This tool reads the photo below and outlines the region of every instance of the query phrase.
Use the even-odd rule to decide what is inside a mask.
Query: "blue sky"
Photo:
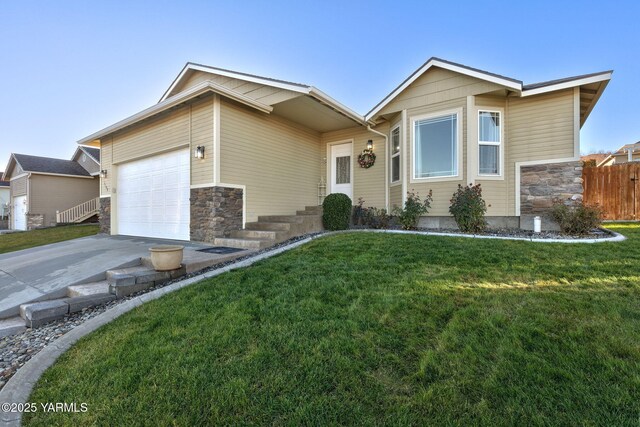
[[[11,152],[67,158],[76,148],[75,141],[157,102],[187,60],[195,62],[313,85],[360,113],[366,112],[429,57],[436,56],[519,79],[529,83],[614,68],[613,79],[582,130],[582,152],[613,148],[640,140],[640,34],[637,19],[640,14],[639,2],[540,1],[442,2],[314,1],[124,1],[0,1],[0,171]]]

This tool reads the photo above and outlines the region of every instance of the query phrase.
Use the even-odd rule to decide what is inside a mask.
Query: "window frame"
[[[396,186],[401,185],[403,176],[402,173],[403,169],[402,160],[402,132],[400,122],[391,127],[389,141],[390,141],[389,148],[389,160],[390,158],[389,167],[389,178],[391,186]],[[399,157],[399,169],[398,180],[394,181],[393,178],[393,160],[395,157]],[[393,151],[393,133],[397,128],[400,146],[398,152],[394,154]]]
[[[476,170],[478,178],[484,180],[504,180],[504,126],[505,120],[503,108],[493,108],[479,108],[476,110],[477,114],[477,159]],[[498,113],[500,118],[500,140],[498,143],[491,141],[481,141],[480,136],[480,123],[481,113]],[[498,146],[498,174],[488,174],[480,172],[480,147],[484,145]]]
[[[439,181],[459,181],[463,179],[463,144],[464,138],[463,129],[463,119],[464,117],[462,108],[443,110],[431,113],[418,115],[410,117],[411,129],[411,150],[410,169],[411,167],[410,183],[438,182]],[[416,177],[415,163],[416,155],[416,122],[427,119],[432,119],[451,115],[456,115],[457,126],[456,127],[456,163],[456,175],[432,177]]]

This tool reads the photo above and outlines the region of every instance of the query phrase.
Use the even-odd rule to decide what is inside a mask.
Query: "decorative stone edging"
[[[626,240],[626,237],[616,232],[606,229],[607,232],[612,234],[612,237],[598,238],[568,238],[564,239],[546,238],[533,238],[502,236],[484,235],[440,232],[404,230],[366,229],[360,230],[345,230],[340,233],[351,232],[374,232],[383,233],[406,234],[455,237],[485,239],[510,240],[540,243],[589,243],[612,242],[618,242]]]
[[[247,267],[257,262],[301,246],[313,240],[331,235],[360,232],[438,236],[508,240],[556,243],[584,243],[617,242],[625,240],[624,235],[608,230],[613,236],[608,238],[592,239],[540,239],[516,237],[476,235],[468,235],[452,233],[398,230],[381,230],[363,229],[328,232],[311,236],[282,247],[271,250],[242,261],[194,276],[141,295],[122,303],[79,325],[45,347],[40,351],[15,373],[0,392],[0,404],[22,404],[26,403],[36,383],[44,373],[61,355],[72,347],[78,340],[137,307],[143,304],[206,279],[211,278],[236,269]],[[21,426],[22,412],[6,412],[2,410],[0,416],[0,422],[7,426]]]

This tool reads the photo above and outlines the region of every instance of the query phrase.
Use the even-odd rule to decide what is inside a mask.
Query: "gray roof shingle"
[[[92,147],[83,146],[82,149],[88,154],[95,160],[99,163],[100,161],[100,149]]]
[[[82,176],[91,176],[80,164],[74,161],[35,156],[20,154],[13,154],[16,160],[25,172],[32,172],[49,173]]]

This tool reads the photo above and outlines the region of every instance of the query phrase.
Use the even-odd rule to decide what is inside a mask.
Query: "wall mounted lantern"
[[[107,170],[105,169],[106,170],[101,170],[100,173],[100,177],[102,178],[106,178],[107,176]]]
[[[194,157],[198,159],[203,159],[205,155],[205,147],[203,146],[197,146],[194,153]]]
[[[373,148],[373,142],[372,140],[368,140],[367,143],[366,148],[367,146],[367,150],[372,150]]]

